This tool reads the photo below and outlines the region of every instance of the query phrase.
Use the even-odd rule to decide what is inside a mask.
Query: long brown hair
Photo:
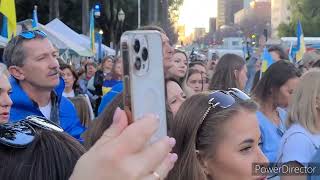
[[[226,90],[229,88],[239,88],[239,84],[237,79],[235,76],[234,71],[236,70],[240,71],[246,64],[245,65],[245,60],[239,56],[234,54],[225,54],[225,55],[221,57],[221,58],[216,66],[215,71],[211,79],[209,87],[210,90]]]
[[[36,137],[32,143],[25,148],[11,148],[0,145],[0,169],[1,179],[20,180],[20,179],[31,180],[67,180],[71,175],[75,165],[78,160],[85,152],[85,148],[72,137],[65,133],[46,130],[40,129],[36,129]]]
[[[122,106],[122,97],[123,97],[122,93],[119,93],[111,102],[110,104],[106,106],[100,115],[89,125],[88,129],[84,134],[84,144],[87,149],[94,145],[94,144],[102,135],[104,131],[110,127],[113,121],[113,116],[117,108]]]
[[[236,103],[232,107],[222,110],[219,108],[211,109],[204,120],[202,124],[200,124],[202,118],[209,106],[208,104],[209,98],[207,94],[197,94],[186,100],[179,109],[172,126],[172,135],[176,140],[176,144],[173,151],[179,155],[179,158],[171,172],[169,173],[168,180],[206,180],[207,177],[198,158],[201,156],[201,159],[206,159],[214,157],[217,146],[223,139],[222,132],[228,131],[222,127],[229,119],[237,115],[241,111],[245,110],[251,112],[257,111],[257,105],[252,101],[245,101]]]

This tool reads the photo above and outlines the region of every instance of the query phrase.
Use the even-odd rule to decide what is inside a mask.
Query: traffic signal
[[[100,8],[100,4],[95,4],[94,9],[94,14],[96,17],[100,17],[101,13]]]

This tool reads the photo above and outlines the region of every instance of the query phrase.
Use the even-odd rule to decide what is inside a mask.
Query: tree
[[[162,17],[161,25],[164,30],[166,31],[167,35],[170,40],[171,44],[173,44],[177,42],[178,38],[178,34],[176,28],[175,30],[175,26],[179,18],[179,9],[182,4],[183,4],[183,0],[161,0],[161,7],[162,9],[160,17]]]
[[[290,0],[291,8],[292,16],[291,14],[291,19],[289,23],[285,25],[284,24],[280,24],[278,28],[279,36],[292,36],[296,34],[296,31],[297,23],[300,19],[303,28],[304,36],[314,37],[315,36],[320,36],[320,1],[308,0]]]
[[[89,25],[88,27],[89,21],[89,0],[82,0],[82,33],[88,35],[89,33]]]
[[[56,18],[59,18],[59,0],[50,0],[49,3],[49,20],[52,20]]]

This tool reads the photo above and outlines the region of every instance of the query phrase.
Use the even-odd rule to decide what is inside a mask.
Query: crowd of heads
[[[234,54],[226,54],[220,57],[216,54],[204,60],[193,57],[181,49],[173,49],[168,38],[162,29],[154,26],[146,26],[140,30],[155,30],[161,32],[162,46],[168,135],[175,139],[169,138],[158,143],[167,143],[167,147],[162,149],[155,145],[146,145],[156,127],[152,130],[138,123],[128,124],[128,117],[119,107],[123,107],[123,95],[122,91],[123,66],[121,57],[106,56],[99,64],[89,59],[82,60],[79,69],[58,59],[58,52],[41,30],[25,32],[11,39],[4,51],[3,58],[6,66],[0,65],[0,132],[0,175],[5,179],[67,179],[81,173],[82,162],[98,161],[99,157],[107,157],[109,163],[115,162],[116,172],[126,172],[133,177],[153,177],[171,180],[185,180],[236,179],[243,180],[265,178],[264,176],[252,176],[252,165],[256,163],[266,163],[271,162],[288,163],[295,161],[301,164],[311,162],[316,150],[306,155],[308,162],[300,162],[298,157],[288,151],[290,133],[300,127],[299,133],[304,133],[317,143],[320,132],[320,72],[319,68],[320,60],[319,54],[315,52],[307,53],[299,63],[295,64],[289,61],[285,52],[278,45],[268,49],[274,62],[264,73],[260,72],[261,64],[260,59],[249,65],[244,58]],[[146,166],[136,173],[130,174],[124,162],[119,158],[112,159],[113,155],[134,154],[134,158],[140,157],[139,161],[147,163],[152,152],[161,151],[165,155],[153,166]],[[157,123],[151,121],[154,117],[147,116],[142,118],[152,126]],[[97,153],[103,145],[110,147],[104,151],[111,156]],[[36,121],[30,115],[43,116],[49,120]],[[249,88],[253,91],[243,93],[249,81],[254,82]],[[139,126],[142,130],[140,136],[133,136]],[[138,141],[134,146],[127,143],[128,139]],[[255,77],[247,76],[254,69]],[[114,132],[118,136],[108,136]],[[298,144],[295,148],[300,152],[300,148]],[[98,113],[99,105],[103,111]],[[146,156],[138,156],[145,152]],[[149,168],[153,167],[151,174]],[[126,139],[120,138],[126,135]],[[166,170],[161,174],[162,169]],[[79,160],[80,165],[76,165]]]

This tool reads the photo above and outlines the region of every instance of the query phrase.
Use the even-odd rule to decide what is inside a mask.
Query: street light
[[[98,4],[97,3],[94,7],[94,15],[96,18],[100,17],[101,13],[100,9],[100,5]]]
[[[98,48],[98,58],[100,63],[101,63],[102,57],[102,38],[103,32],[101,28],[98,33],[99,35],[98,41],[99,39]]]
[[[125,18],[125,14],[123,10],[121,8],[120,11],[118,13],[118,20],[121,22],[123,22]]]
[[[120,11],[118,13],[119,29],[120,37],[121,35],[123,30],[123,26],[125,18],[125,14],[123,10],[121,8]],[[118,47],[116,43],[116,54],[118,50],[117,46]]]

